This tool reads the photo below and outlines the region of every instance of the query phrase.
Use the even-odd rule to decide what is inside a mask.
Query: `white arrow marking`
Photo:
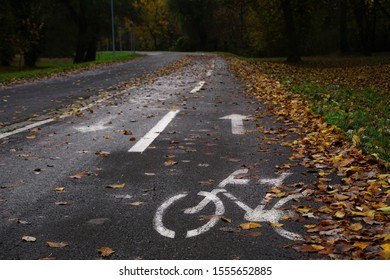
[[[109,128],[111,127],[105,125],[112,119],[111,117],[102,120],[95,124],[88,126],[79,126],[74,128],[82,133],[93,132],[101,130],[104,130]]]
[[[161,133],[169,124],[176,116],[180,111],[181,110],[173,110],[168,113],[143,137],[128,151],[131,152],[137,152],[141,153],[145,151],[149,146]]]
[[[244,134],[245,130],[244,127],[243,120],[247,120],[248,118],[249,117],[237,114],[233,114],[220,118],[221,119],[227,119],[231,120],[232,126],[232,133],[235,134]]]

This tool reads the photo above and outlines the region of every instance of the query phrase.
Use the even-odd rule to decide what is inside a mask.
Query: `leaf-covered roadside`
[[[284,145],[290,146],[293,152],[290,160],[317,172],[318,182],[314,184],[304,186],[301,192],[305,194],[305,199],[319,202],[322,206],[317,207],[299,206],[295,207],[296,212],[308,217],[314,217],[318,218],[316,223],[306,224],[307,232],[304,244],[298,244],[293,247],[300,252],[314,252],[337,259],[390,259],[390,219],[388,209],[390,202],[390,172],[386,172],[385,165],[389,163],[382,160],[376,155],[370,155],[363,152],[359,147],[358,141],[349,141],[337,127],[326,122],[325,118],[313,113],[311,100],[292,93],[273,76],[266,74],[265,69],[259,63],[229,57],[230,66],[233,72],[246,83],[248,92],[258,98],[260,103],[266,104],[267,110],[277,117],[280,122],[292,124],[288,130],[298,136],[296,140],[285,141]],[[342,183],[332,185],[330,177],[335,174],[339,175]]]
[[[380,56],[382,57],[354,58],[308,58],[302,64],[292,65],[275,62],[258,62],[254,63],[260,70],[281,82],[286,88],[310,101],[313,111],[324,116],[328,123],[335,125],[339,128],[360,148],[369,153],[375,153],[385,160],[390,161],[390,74],[390,57]]]

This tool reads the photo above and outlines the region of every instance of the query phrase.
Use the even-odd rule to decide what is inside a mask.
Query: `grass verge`
[[[77,64],[73,64],[72,58],[43,58],[38,61],[36,68],[23,68],[21,72],[18,66],[13,66],[0,68],[0,85],[8,85],[22,83],[29,80],[40,79],[73,72],[94,68],[103,64],[125,61],[133,59],[140,55],[128,52],[116,52],[115,58],[112,59],[112,52],[98,52],[96,61]]]
[[[357,147],[362,148],[367,154],[375,154],[388,162],[390,161],[390,62],[389,55],[384,57],[352,58],[308,58],[301,64],[291,65],[275,60],[267,61],[250,59],[252,63],[264,73],[277,80],[287,89],[310,103],[313,113],[323,115],[329,124],[339,127],[342,131]]]

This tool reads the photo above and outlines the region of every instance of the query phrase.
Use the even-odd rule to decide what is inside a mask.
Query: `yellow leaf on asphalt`
[[[135,202],[129,203],[129,205],[134,206],[140,206],[144,204],[144,202],[137,201],[139,202]]]
[[[121,189],[125,187],[125,183],[121,184],[114,184],[106,186],[107,188],[116,189]]]
[[[54,191],[59,192],[64,192],[65,188],[63,187],[59,187],[54,189],[56,190]]]
[[[36,135],[30,135],[25,138],[29,139],[35,139],[36,137]]]
[[[60,243],[54,242],[47,242],[47,245],[51,248],[63,248],[68,246],[68,244],[63,242],[58,242]]]
[[[295,211],[302,214],[306,214],[311,211],[311,207],[307,206],[302,206],[304,207],[300,207],[296,209],[295,210]]]
[[[284,225],[285,224],[277,223],[271,223],[269,224],[273,227],[283,227]]]
[[[249,223],[244,223],[240,224],[240,227],[243,229],[248,230],[258,228],[262,227],[261,226],[260,224],[253,222],[247,222]]]
[[[112,255],[115,251],[113,251],[113,249],[109,247],[102,247],[98,249],[98,253],[99,252],[101,257],[108,257]]]

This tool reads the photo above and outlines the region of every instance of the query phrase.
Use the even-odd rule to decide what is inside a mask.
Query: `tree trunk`
[[[354,11],[357,25],[359,30],[358,30],[361,43],[362,49],[363,54],[368,56],[371,55],[375,27],[373,26],[372,17],[372,12],[369,3],[366,3],[365,0],[359,0],[354,6]]]
[[[301,60],[298,43],[298,39],[297,37],[295,24],[293,15],[293,11],[291,5],[291,1],[289,0],[280,0],[285,23],[285,28],[286,36],[288,43],[288,55],[287,62],[295,63],[296,62],[300,62]]]
[[[348,38],[347,33],[347,11],[348,5],[347,0],[341,0],[339,1],[340,19],[339,33],[340,37],[340,51],[341,53],[345,53],[349,52]]]

